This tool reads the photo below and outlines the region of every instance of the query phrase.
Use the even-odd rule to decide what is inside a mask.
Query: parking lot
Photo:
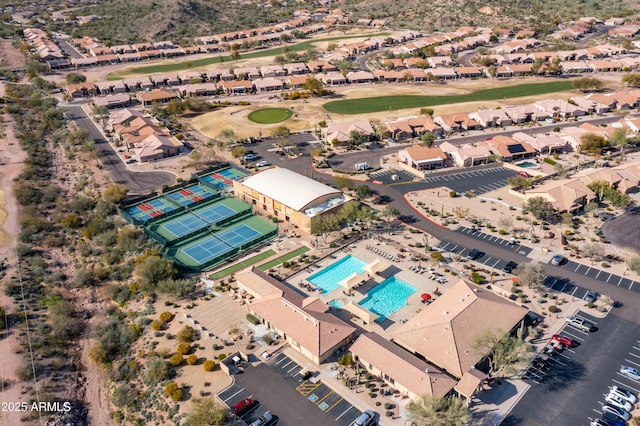
[[[416,178],[416,176],[408,172],[401,170],[396,170],[392,172],[388,170],[385,170],[372,173],[369,176],[374,183],[380,183],[386,185],[394,183],[405,183],[414,181]],[[392,179],[394,175],[398,177],[397,181]]]
[[[517,173],[513,170],[502,167],[493,168],[460,173],[455,173],[443,176],[425,178],[424,182],[428,185],[427,188],[431,188],[445,186],[459,193],[463,193],[470,191],[477,195],[499,189],[507,185],[507,178],[515,176]]]
[[[501,270],[508,262],[488,255],[487,253],[480,252],[478,256],[474,260],[474,261],[491,268],[495,269],[496,272]],[[458,255],[464,258],[472,249],[456,245],[452,243],[444,242],[444,241],[439,243],[436,247],[442,251],[447,252]]]
[[[528,255],[532,250],[531,248],[521,245],[521,243],[517,241],[513,242],[510,240],[498,237],[497,236],[485,233],[476,229],[461,226],[456,229],[456,231],[467,235],[487,243],[501,247],[510,249],[524,256]]]
[[[600,418],[601,406],[609,386],[617,385],[635,393],[640,389],[640,384],[619,374],[620,365],[626,365],[640,369],[640,342],[636,340],[640,329],[640,325],[617,315],[618,310],[614,310],[605,318],[597,319],[580,310],[577,314],[596,325],[596,330],[590,334],[566,325],[557,333],[570,337],[577,343],[576,347],[565,350],[561,353],[548,358],[548,368],[528,368],[525,380],[532,386],[501,425],[588,425],[592,418]],[[548,339],[533,342],[539,352],[549,340]],[[560,319],[569,313],[558,313]]]
[[[640,293],[640,283],[632,279],[610,273],[604,270],[569,260],[560,266],[564,269],[567,269],[609,284],[625,288]]]

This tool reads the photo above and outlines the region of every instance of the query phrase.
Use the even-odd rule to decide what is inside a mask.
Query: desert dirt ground
[[[331,113],[328,118],[323,106],[330,99],[324,98],[311,98],[304,100],[284,101],[273,95],[250,96],[251,106],[231,106],[194,118],[191,123],[196,129],[208,137],[216,138],[224,128],[232,129],[238,137],[256,136],[260,130],[266,135],[273,128],[283,125],[293,131],[313,129],[319,121],[326,120],[328,123],[363,120],[380,123],[418,114],[420,109],[414,108],[373,113],[347,115]],[[377,84],[332,88],[343,99],[361,98],[381,96],[420,95],[450,95],[470,93],[477,90],[536,82],[548,82],[552,79],[541,79],[486,80],[453,82],[444,84],[428,83],[406,84],[401,83]],[[494,108],[507,105],[522,104],[549,98],[550,94],[502,100],[460,103],[433,107],[435,115],[465,111],[469,112],[483,108]],[[285,122],[269,125],[262,125],[250,121],[247,117],[251,112],[266,107],[285,107],[294,110],[294,116]],[[577,95],[577,90],[555,93],[553,96],[565,99]]]
[[[12,41],[9,39],[0,40],[0,68],[8,68],[21,67],[26,65],[26,61],[25,57],[22,52],[21,52],[12,45]]]

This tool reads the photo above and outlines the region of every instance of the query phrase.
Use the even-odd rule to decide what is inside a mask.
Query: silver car
[[[574,316],[569,316],[565,318],[565,319],[568,324],[568,325],[586,332],[591,332],[593,328],[593,324],[592,324],[583,318]]]

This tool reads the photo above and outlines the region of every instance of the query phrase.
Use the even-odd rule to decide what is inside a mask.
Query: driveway
[[[159,171],[135,172],[130,170],[119,157],[112,147],[106,140],[95,124],[87,115],[80,105],[69,104],[64,106],[68,113],[71,120],[75,121],[79,128],[83,128],[88,130],[90,135],[89,137],[95,141],[95,146],[102,154],[100,161],[104,167],[110,174],[112,182],[122,184],[128,187],[131,195],[144,194],[160,189],[164,185],[174,185],[176,177],[171,173]]]
[[[640,219],[640,207],[637,207],[603,224],[601,228],[606,239],[618,245],[640,251],[640,226],[638,226]]]

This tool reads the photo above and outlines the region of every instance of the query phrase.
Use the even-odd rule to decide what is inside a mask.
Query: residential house
[[[183,145],[179,140],[172,136],[152,134],[136,144],[134,151],[140,162],[156,161],[165,158],[178,155]]]
[[[345,143],[349,140],[352,132],[358,132],[368,137],[374,136],[375,132],[369,121],[361,120],[361,121],[338,123],[334,123],[322,129],[322,133],[325,141],[330,142],[336,140],[341,143]]]
[[[508,70],[512,72],[514,76],[527,76],[532,75],[533,71],[533,69],[532,64],[511,64],[507,65]]]
[[[534,106],[551,117],[563,118],[583,116],[586,115],[586,110],[581,107],[559,99],[550,99],[552,100],[547,100],[535,102]]]
[[[177,75],[169,74],[162,74],[160,75],[151,75],[151,79],[157,87],[164,86],[180,86],[181,82]]]
[[[123,93],[118,94],[110,94],[105,96],[95,97],[93,99],[93,104],[97,107],[104,106],[110,109],[120,108],[124,108],[129,105],[131,99],[129,94]]]
[[[307,67],[304,63],[288,63],[283,66],[283,67],[286,71],[288,75],[297,75],[309,73],[309,69]]]
[[[334,65],[326,61],[310,61],[308,64],[308,68],[309,68],[311,72],[315,73],[322,72],[330,72],[337,71],[337,67]]]
[[[278,65],[265,65],[260,68],[261,75],[266,78],[267,77],[281,77],[287,74],[285,70],[282,66]]]
[[[615,108],[616,103],[615,99],[599,94],[593,94],[599,96],[592,97],[588,95],[581,97],[574,97],[570,98],[570,101],[582,109],[588,114],[595,114],[600,115],[607,112],[611,111],[611,109]]]
[[[343,85],[347,84],[347,80],[342,73],[336,72],[327,72],[329,73],[317,75],[317,78],[324,84],[330,86]]]
[[[427,58],[427,61],[430,66],[434,68],[437,67],[447,67],[451,65],[451,58],[448,56],[433,56]]]
[[[343,348],[353,340],[355,328],[328,312],[328,306],[316,297],[305,296],[257,268],[253,267],[235,275],[237,286],[252,296],[251,302],[245,306],[251,314],[255,316],[269,329],[279,334],[288,343],[290,348],[300,353],[318,365],[322,363],[337,350]]]
[[[202,81],[202,74],[198,71],[184,71],[178,75],[178,79],[180,80],[182,85],[188,84],[192,84],[201,83]]]
[[[532,121],[536,122],[545,120],[551,115],[538,108],[533,104],[524,104],[526,105],[512,106],[507,106],[502,108],[511,119],[514,124],[521,124]]]
[[[135,92],[141,90],[150,91],[154,86],[153,82],[149,78],[145,76],[146,77],[134,77],[122,80],[129,92]]]
[[[449,142],[444,142],[438,147],[459,167],[470,167],[482,164],[486,164],[489,162],[492,155],[491,151],[485,146],[463,145],[455,146]]]
[[[598,60],[589,63],[590,67],[592,68],[594,72],[614,72],[620,70],[620,63],[612,61]]]
[[[142,111],[131,109],[126,108],[118,111],[111,112],[110,115],[109,123],[112,128],[118,125],[123,126],[127,126],[134,120],[139,117],[143,116]]]
[[[572,176],[587,185],[594,182],[603,181],[608,183],[622,193],[628,193],[637,191],[640,180],[640,164],[636,163],[627,163],[611,168],[589,168],[578,172]]]
[[[576,126],[568,126],[562,128],[557,134],[557,136],[564,140],[569,146],[573,151],[579,151],[582,144],[581,138],[584,134],[591,133],[586,130]]]
[[[84,83],[71,84],[67,85],[65,89],[65,93],[72,98],[81,98],[90,96],[94,96],[96,93],[96,88],[93,83],[83,82]]]
[[[424,116],[416,116],[385,123],[387,130],[391,133],[391,137],[398,139],[405,139],[413,137],[421,137],[427,130],[437,136],[443,135],[443,129],[430,118],[432,117]]]
[[[206,83],[191,84],[180,87],[179,91],[182,95],[187,97],[208,96],[216,95],[218,92],[218,88],[216,83],[210,82],[204,82]]]
[[[472,67],[458,67],[454,68],[455,71],[458,76],[458,78],[478,78],[482,77],[483,73],[482,69],[481,68],[470,66]]]
[[[504,162],[513,162],[531,158],[535,156],[536,152],[535,148],[523,141],[517,141],[507,136],[501,135],[497,135],[491,139],[485,142],[485,143],[493,153],[501,157]]]
[[[240,81],[246,79],[253,81],[262,77],[257,67],[253,66],[249,66],[247,67],[241,67],[234,69],[234,73]]]
[[[424,307],[415,315],[398,328],[392,335],[392,341],[413,353],[466,384],[458,390],[464,397],[471,398],[486,376],[475,370],[489,353],[478,352],[475,348],[475,342],[487,329],[498,330],[506,335],[518,328],[527,314],[527,310],[485,288],[460,280],[430,304]]]
[[[374,75],[370,72],[366,71],[352,71],[347,74],[347,78],[349,82],[353,84],[368,83],[374,83],[376,79]]]
[[[157,89],[152,91],[146,92],[140,92],[136,94],[136,98],[145,106],[153,105],[151,104],[155,103],[166,103],[173,99],[177,97],[175,93],[169,92],[161,89]]]
[[[384,70],[375,70],[373,73],[375,77],[378,81],[391,82],[396,82],[405,81],[406,74],[409,71],[395,70],[396,69],[388,71]]]
[[[222,81],[217,83],[217,87],[225,93],[225,94],[230,95],[248,94],[253,88],[253,82],[244,80],[238,81],[234,80],[232,81]]]
[[[165,133],[152,119],[143,116],[139,116],[132,119],[113,126],[113,130],[118,136],[120,140],[124,142],[128,148],[135,148],[136,143],[143,141],[148,136],[155,134],[164,135]]]
[[[113,81],[103,81],[95,82],[94,84],[98,90],[102,95],[113,93],[124,93],[128,90],[122,80],[115,80]]]
[[[279,91],[283,89],[284,85],[283,81],[279,79],[275,78],[264,78],[256,80],[252,83],[255,88],[257,93],[271,92],[275,91]]]
[[[628,128],[632,132],[637,135],[640,131],[640,117],[629,116],[625,116],[623,119],[618,122],[622,126]]]
[[[452,80],[457,78],[458,76],[454,69],[450,68],[445,68],[439,67],[437,68],[433,68],[426,70],[427,77],[430,74],[433,80]]]
[[[434,122],[438,124],[443,128],[445,132],[453,133],[477,129],[479,127],[479,123],[474,119],[470,117],[467,113],[454,113],[452,114],[446,114],[438,116],[434,118]]]
[[[568,212],[575,212],[581,210],[586,204],[594,199],[595,195],[584,183],[577,179],[564,179],[560,180],[551,180],[535,188],[531,189],[525,191],[525,200],[535,197],[542,197],[549,201],[559,213]]]
[[[374,332],[368,332],[360,335],[349,349],[354,358],[370,373],[384,380],[387,385],[412,399],[427,395],[442,397],[447,396],[456,384],[456,380],[442,371]]]
[[[515,141],[524,142],[530,145],[542,154],[552,154],[557,153],[559,154],[564,153],[567,147],[567,142],[554,133],[546,134],[536,134],[532,135],[521,132],[516,132],[511,136]]]
[[[413,146],[399,151],[398,156],[398,160],[411,167],[418,170],[431,170],[444,167],[447,156],[440,147],[435,147],[431,148],[418,145]]]
[[[407,67],[401,58],[392,58],[390,59],[383,59],[382,64],[385,69],[396,70],[402,70],[407,68]]]
[[[478,122],[481,126],[485,128],[494,127],[501,127],[508,126],[512,124],[512,120],[504,110],[500,109],[481,109],[474,112],[468,114],[469,118],[473,119]]]
[[[285,78],[285,82],[286,86],[290,89],[299,89],[303,87],[309,77],[310,76],[304,75],[293,75]]]

